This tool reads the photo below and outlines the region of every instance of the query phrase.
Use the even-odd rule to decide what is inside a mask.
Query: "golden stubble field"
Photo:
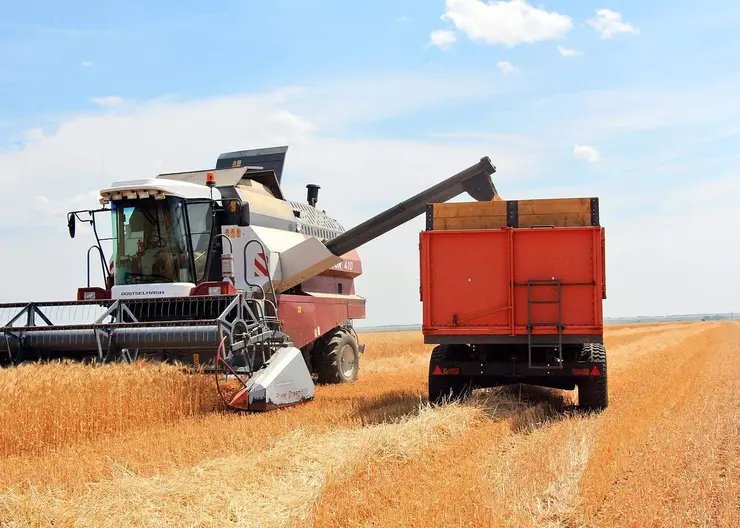
[[[166,365],[112,365],[94,368],[77,365],[36,365],[0,370],[0,526],[456,526],[740,526],[740,323],[710,323],[614,326],[607,331],[611,406],[602,414],[588,415],[572,411],[573,393],[525,387],[482,391],[466,402],[431,409],[426,403],[426,375],[429,350],[417,332],[360,335],[367,346],[358,381],[346,386],[318,386],[314,403],[264,414],[234,414],[222,410],[211,376],[192,376]]]

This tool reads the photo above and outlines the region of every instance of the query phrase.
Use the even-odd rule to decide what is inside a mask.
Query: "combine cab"
[[[350,321],[365,317],[365,299],[355,293],[354,279],[363,272],[356,248],[422,213],[427,202],[443,202],[466,191],[476,199],[491,200],[496,192],[489,175],[495,170],[488,158],[347,231],[335,220],[316,208],[319,187],[309,183],[307,204],[285,200],[280,185],[287,146],[222,154],[213,170],[163,174],[155,178],[118,182],[101,191],[101,209],[68,213],[70,236],[74,237],[78,220],[91,223],[97,238],[96,219],[100,214],[111,214],[113,253],[108,266],[98,238],[97,250],[106,279],[104,287],[80,287],[76,301],[0,305],[0,363],[12,365],[21,362],[64,358],[99,362],[149,360],[181,363],[230,375],[240,381],[242,389],[227,402],[236,409],[265,410],[313,399],[313,375],[321,383],[341,383],[356,380],[362,348]]]

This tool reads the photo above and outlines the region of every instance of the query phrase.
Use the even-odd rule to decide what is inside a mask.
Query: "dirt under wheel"
[[[608,404],[608,391],[607,368],[606,352],[605,348],[602,344],[592,343],[588,343],[583,345],[581,352],[581,360],[595,362],[601,372],[601,376],[595,377],[582,378],[577,381],[578,391],[578,405],[580,409],[588,411],[598,411],[607,408]]]
[[[315,368],[319,383],[325,384],[348,383],[357,379],[359,368],[359,348],[355,338],[350,331],[342,328],[336,328],[323,336],[314,351]]]
[[[429,367],[428,393],[429,401],[435,405],[439,405],[453,400],[464,399],[471,395],[472,390],[470,381],[467,377],[448,375],[438,375],[432,374],[439,361],[455,361],[469,359],[470,349],[467,345],[454,344],[456,345],[439,345],[434,348],[431,355]]]

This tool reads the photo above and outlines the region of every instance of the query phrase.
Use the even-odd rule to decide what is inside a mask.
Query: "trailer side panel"
[[[582,336],[585,340],[603,333],[602,299],[604,282],[603,227],[587,227],[569,227],[517,228],[428,231],[420,233],[421,265],[421,299],[423,303],[423,331],[426,336],[481,336],[500,337],[527,336],[529,324],[533,335],[556,335],[560,323],[563,335]]]

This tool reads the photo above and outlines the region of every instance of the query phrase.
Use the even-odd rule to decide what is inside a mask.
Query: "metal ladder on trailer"
[[[528,367],[531,369],[563,369],[563,335],[562,312],[562,284],[560,280],[556,279],[545,279],[543,280],[528,280],[526,284],[527,288],[527,320],[528,342]],[[557,321],[533,321],[532,316],[532,311],[533,305],[557,305]],[[533,349],[554,349],[556,353],[556,365],[542,364],[533,364],[532,359],[532,355]],[[557,342],[533,342],[533,331],[535,327],[557,327]],[[556,287],[557,294],[555,299],[545,300],[538,300],[533,297],[533,288],[540,288],[543,287]]]

